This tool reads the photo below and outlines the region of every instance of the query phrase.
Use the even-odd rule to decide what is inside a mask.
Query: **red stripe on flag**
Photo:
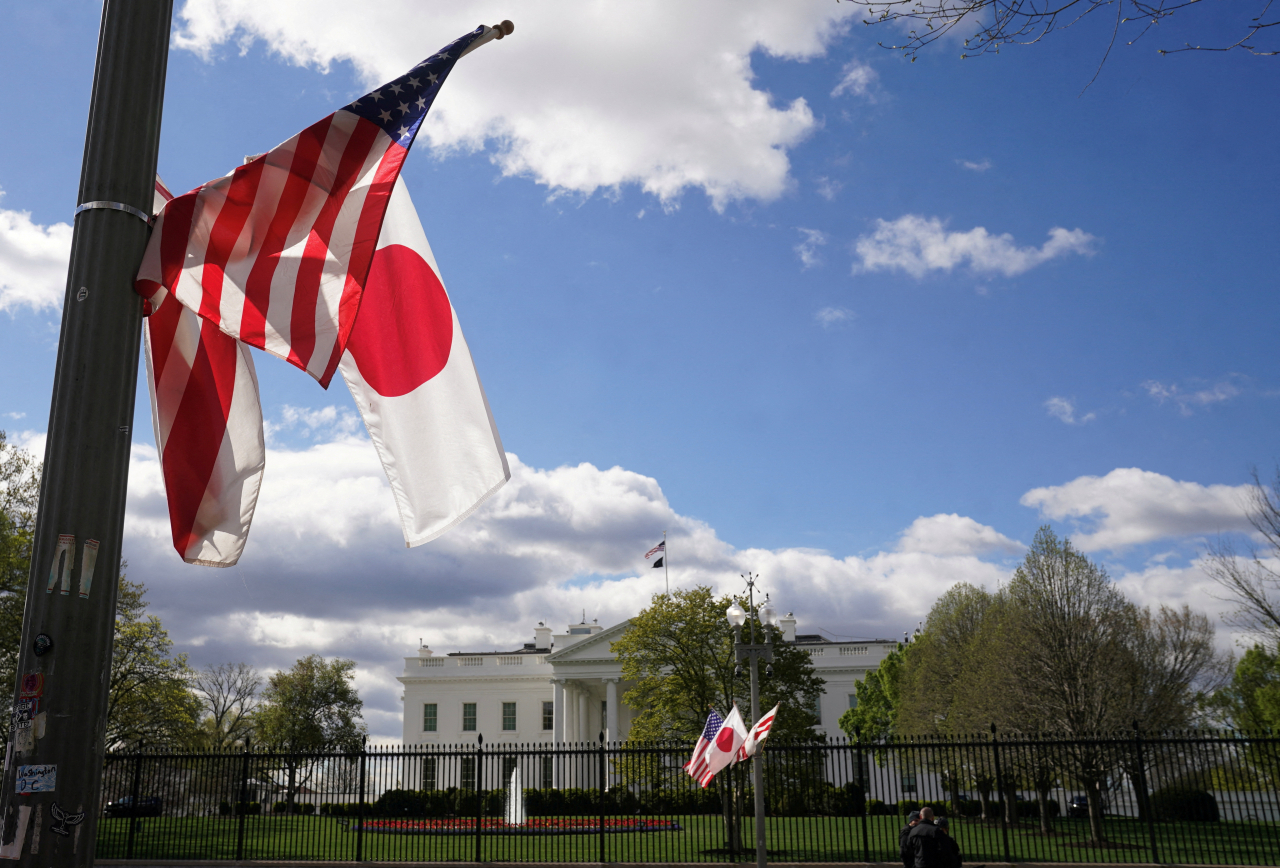
[[[263,349],[265,343],[265,325],[270,303],[273,278],[282,252],[312,183],[318,162],[333,119],[331,115],[304,130],[298,135],[287,177],[261,246],[246,281],[245,292],[246,297],[240,332],[241,341]]]
[[[320,384],[326,388],[336,370],[346,346],[357,316],[370,266],[385,217],[387,205],[407,153],[405,148],[393,143],[382,158],[365,198],[354,238],[344,287],[339,306],[339,332],[328,362],[319,380]]]
[[[247,165],[239,167],[233,172],[231,183],[227,187],[224,202],[210,231],[205,254],[201,281],[204,291],[198,313],[204,318],[218,324],[222,322],[221,300],[226,267],[244,227],[252,212],[262,172],[263,161],[255,160]]]
[[[358,179],[376,136],[382,130],[361,117],[350,134],[333,180],[331,191],[313,222],[296,278],[290,325],[290,352],[287,360],[306,372],[315,347],[316,310],[322,276],[336,219],[351,188]],[[367,263],[359,281],[362,285],[368,268]],[[321,385],[327,389],[328,378],[321,380]]]
[[[159,283],[149,280],[137,280],[136,286],[144,297],[151,299],[161,287],[167,287],[170,293],[176,292],[185,258],[199,188],[174,199],[166,205],[160,229],[161,233],[160,268],[162,277]]]
[[[201,538],[204,530],[195,528],[197,515],[212,476],[224,435],[233,392],[237,359],[236,341],[202,317],[200,341],[185,390],[166,442],[174,448],[166,448],[163,457],[163,469],[170,510],[171,527],[175,548],[185,560],[189,548]]]
[[[168,363],[178,324],[183,308],[174,298],[169,304],[162,304],[147,320],[152,351],[152,362],[154,379],[157,384],[161,382],[165,368]]]

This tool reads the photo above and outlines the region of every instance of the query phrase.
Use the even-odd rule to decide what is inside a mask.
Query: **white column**
[[[589,692],[584,688],[579,688],[578,701],[578,717],[577,726],[580,742],[587,742],[591,740],[588,733],[588,700]]]
[[[565,740],[565,716],[566,711],[565,702],[565,684],[564,679],[552,678],[553,688],[553,742],[559,743]]]
[[[620,678],[605,678],[606,694],[606,711],[607,715],[606,726],[606,740],[615,741],[619,740],[618,717],[618,706],[617,685]]]

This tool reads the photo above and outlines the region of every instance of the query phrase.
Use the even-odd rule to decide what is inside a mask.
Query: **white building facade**
[[[631,683],[622,678],[621,665],[610,649],[630,626],[629,620],[608,628],[583,621],[558,634],[541,622],[535,629],[534,641],[512,651],[460,652],[438,655],[424,644],[415,656],[405,658],[404,673],[397,678],[404,686],[403,744],[471,744],[482,734],[486,744],[595,743],[602,733],[606,741],[625,741],[636,712],[624,702]],[[796,634],[796,619],[789,614],[780,621],[781,639],[808,651],[818,675],[826,682],[819,709],[819,731],[834,738],[842,735],[836,721],[854,703],[855,685],[897,646],[893,640],[840,640],[817,634]]]

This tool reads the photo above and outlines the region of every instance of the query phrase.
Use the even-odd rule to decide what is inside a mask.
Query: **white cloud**
[[[993,164],[988,158],[978,162],[967,160],[957,159],[956,163],[967,170],[979,173],[984,173],[992,168]]]
[[[25,418],[26,414],[25,412],[8,412],[2,415],[6,416],[5,417],[16,421]]]
[[[357,416],[348,409],[331,405],[319,409],[301,408],[290,405],[284,405],[281,410],[279,423],[264,419],[264,435],[268,444],[275,444],[282,432],[294,432],[305,438],[319,438],[332,439],[339,436],[349,436],[355,434],[360,428],[361,423]]]
[[[1096,239],[1082,230],[1054,227],[1049,232],[1049,240],[1039,248],[1017,246],[1010,234],[992,235],[982,226],[964,232],[948,232],[940,219],[906,214],[893,221],[877,220],[877,230],[856,240],[854,248],[861,261],[855,265],[854,271],[902,270],[919,279],[931,270],[950,272],[955,267],[966,264],[976,273],[1000,273],[1011,278],[1049,260],[1073,253],[1091,256]]]
[[[670,207],[689,188],[704,190],[718,209],[737,199],[773,200],[790,184],[787,151],[815,130],[817,122],[804,98],[777,105],[770,94],[753,86],[752,52],[799,61],[820,56],[849,23],[848,11],[823,0],[704,2],[693,4],[642,4],[628,8],[622,18],[613,4],[520,3],[514,36],[484,48],[458,66],[441,94],[420,139],[439,153],[494,148],[492,159],[504,175],[527,176],[559,193],[589,194],[635,183]],[[182,10],[174,45],[211,59],[224,44],[244,50],[258,40],[291,62],[322,68],[349,60],[370,87],[400,74],[436,47],[475,27],[477,21],[496,21],[512,13],[510,3],[424,4],[404,0],[381,3],[377,15],[342,0],[277,0],[189,0]]]
[[[1176,405],[1183,416],[1191,416],[1196,408],[1203,408],[1229,400],[1241,394],[1242,389],[1239,383],[1243,378],[1238,375],[1232,375],[1214,384],[1198,388],[1192,386],[1190,390],[1173,383],[1167,384],[1152,380],[1142,382],[1142,387],[1147,390],[1148,394],[1162,404],[1169,401]]]
[[[843,184],[837,180],[824,176],[819,176],[816,180],[816,190],[819,195],[828,201],[834,201],[836,196],[842,188]]]
[[[1069,425],[1083,425],[1096,419],[1096,413],[1092,412],[1077,417],[1074,402],[1064,397],[1054,396],[1043,403],[1049,415],[1054,417]]]
[[[872,88],[878,79],[878,74],[868,65],[858,60],[852,60],[843,67],[841,80],[831,92],[831,96],[836,97],[846,94],[855,96],[870,97]]]
[[[828,240],[827,234],[819,230],[797,227],[803,238],[793,249],[799,257],[805,270],[820,263],[821,259],[818,253],[818,248],[826,244]]]
[[[938,555],[976,555],[994,552],[1006,554],[1019,554],[1025,550],[1024,544],[1010,539],[997,531],[970,518],[952,513],[917,518],[902,534],[897,547],[898,552],[914,552]]]
[[[1118,468],[1103,476],[1082,476],[1063,485],[1037,488],[1027,492],[1019,501],[1025,506],[1038,509],[1042,516],[1057,521],[1072,520],[1081,531],[1072,535],[1073,542],[1083,551],[1116,550],[1168,538],[1188,537],[1251,530],[1243,510],[1248,486],[1208,485],[1175,480],[1164,475],[1135,468]]]
[[[65,289],[72,234],[72,227],[65,223],[43,226],[32,221],[30,212],[0,209],[0,312],[25,306],[35,311],[60,308]],[[0,189],[0,199],[5,194]]]
[[[897,550],[844,559],[810,549],[736,549],[718,538],[712,527],[674,511],[656,480],[618,467],[568,466],[543,471],[509,456],[514,476],[504,488],[462,525],[427,546],[404,549],[391,496],[374,451],[365,438],[341,437],[295,450],[271,448],[252,535],[238,567],[220,570],[183,565],[171,548],[162,481],[154,448],[134,445],[124,547],[132,578],[146,581],[154,610],[196,665],[243,659],[269,671],[310,652],[355,658],[371,728],[382,737],[399,737],[398,671],[420,636],[438,651],[502,649],[531,639],[534,622],[544,619],[560,626],[585,614],[609,625],[634,614],[662,589],[663,571],[649,569],[642,555],[667,530],[673,588],[707,583],[721,591],[738,590],[741,572],[756,570],[779,607],[796,613],[804,629],[889,638],[924,616],[935,597],[957,580],[992,587],[1008,577],[1008,569],[977,557],[982,551],[1011,551],[1016,544],[971,520],[945,516],[916,521]]]
[[[829,328],[850,323],[855,317],[855,313],[848,309],[836,307],[824,307],[815,313],[815,319],[825,328]]]

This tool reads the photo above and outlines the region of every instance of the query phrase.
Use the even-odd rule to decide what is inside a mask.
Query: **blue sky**
[[[661,584],[641,556],[668,529],[677,581],[737,589],[737,573],[753,568],[805,625],[844,635],[899,636],[952,581],[1001,582],[1042,522],[1072,536],[1143,604],[1188,603],[1222,613],[1198,564],[1206,539],[1243,528],[1239,487],[1280,460],[1274,437],[1280,391],[1272,331],[1280,309],[1276,61],[1240,53],[1159,55],[1155,48],[1229,37],[1225,13],[1193,10],[1132,46],[1119,45],[1088,89],[1109,32],[1100,20],[974,61],[945,39],[911,63],[874,43],[895,33],[863,26],[857,6],[823,3],[646,4],[477,3],[462,7],[192,1],[178,6],[169,69],[159,170],[172,189],[188,190],[279,142],[484,20],[515,19],[515,35],[467,57],[449,80],[404,169],[517,473],[502,495],[447,538],[406,552],[376,460],[342,383],[327,390],[274,358],[257,359],[272,450],[253,534],[239,567],[218,571],[183,565],[168,545],[144,386],[140,389],[126,554],[181,648],[199,665],[245,658],[268,670],[311,651],[357,658],[375,734],[397,733],[396,662],[422,636],[441,651],[528,642],[536,619],[626,618]],[[38,451],[47,421],[71,213],[74,208],[100,8],[95,3],[51,2],[0,11],[0,100],[9,118],[30,118],[32,96],[56,94],[57,118],[10,126],[0,141],[0,427]]]

